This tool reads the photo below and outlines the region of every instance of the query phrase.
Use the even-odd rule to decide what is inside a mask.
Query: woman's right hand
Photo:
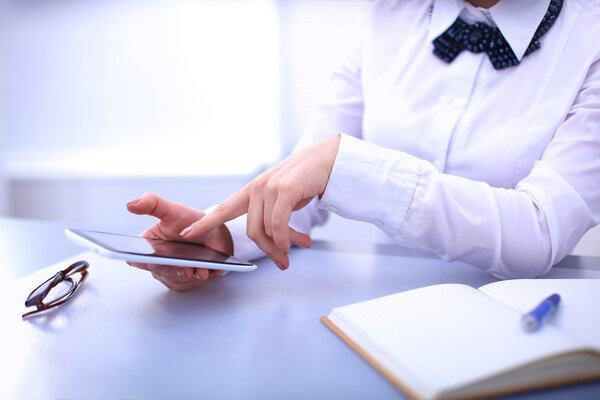
[[[206,215],[203,211],[191,208],[184,205],[166,200],[152,193],[146,193],[139,198],[127,203],[127,209],[134,214],[143,215],[151,215],[159,219],[153,226],[143,232],[141,236],[148,238],[184,241],[189,241],[179,235],[182,230],[194,222],[199,220]],[[198,268],[180,267],[139,263],[128,263],[131,265],[151,272],[154,278],[160,281],[171,290],[185,291],[222,276],[223,271]],[[194,242],[206,245],[230,255],[233,255],[233,242],[229,230],[222,225],[193,240]]]

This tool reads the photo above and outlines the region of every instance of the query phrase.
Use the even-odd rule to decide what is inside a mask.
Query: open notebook
[[[475,289],[467,285],[449,284],[430,286],[333,309],[327,317],[322,317],[322,321],[395,385],[412,398],[443,399],[494,396],[596,379],[600,379],[600,313],[596,310],[600,304],[600,280],[586,279],[530,279],[500,281]],[[521,317],[551,293],[559,293],[562,299],[557,312],[549,318],[541,329],[533,333],[526,333],[521,326]]]

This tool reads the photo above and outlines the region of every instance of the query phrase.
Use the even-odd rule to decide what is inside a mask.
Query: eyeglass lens
[[[70,266],[66,269],[57,273],[31,292],[24,304],[28,307],[36,305],[38,310],[24,314],[24,318],[45,310],[59,305],[69,300],[86,278],[88,273],[87,269],[89,265],[86,261],[78,261]]]

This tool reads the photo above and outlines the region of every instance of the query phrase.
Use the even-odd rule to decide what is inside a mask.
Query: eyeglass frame
[[[72,264],[67,268],[58,272],[53,276],[45,281],[37,287],[30,293],[25,302],[26,307],[36,306],[36,310],[28,312],[22,315],[23,319],[40,314],[46,311],[50,310],[63,304],[70,300],[78,290],[84,282],[89,274],[87,270],[89,267],[89,262],[81,260]],[[66,293],[46,304],[45,305],[44,300],[51,290],[62,282],[68,282],[72,285]],[[82,277],[78,280],[74,280],[72,276],[80,272]],[[38,294],[36,292],[40,291],[46,285],[48,286]]]

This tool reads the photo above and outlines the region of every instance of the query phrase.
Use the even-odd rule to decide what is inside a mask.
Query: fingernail
[[[179,233],[180,236],[184,236],[191,232],[193,228],[192,226],[189,226],[183,230]]]
[[[305,241],[307,242],[295,243],[299,246],[303,248],[310,248],[312,245],[312,240],[308,239],[310,240]]]
[[[142,200],[142,197],[135,199],[127,203],[129,205],[134,205],[138,203]]]
[[[286,267],[282,264],[278,262],[276,262],[276,264],[280,270],[284,270],[288,268]]]
[[[195,279],[202,280],[206,280],[208,277],[208,273],[204,274],[203,271],[197,270],[195,272],[194,270],[194,275],[193,275]]]

